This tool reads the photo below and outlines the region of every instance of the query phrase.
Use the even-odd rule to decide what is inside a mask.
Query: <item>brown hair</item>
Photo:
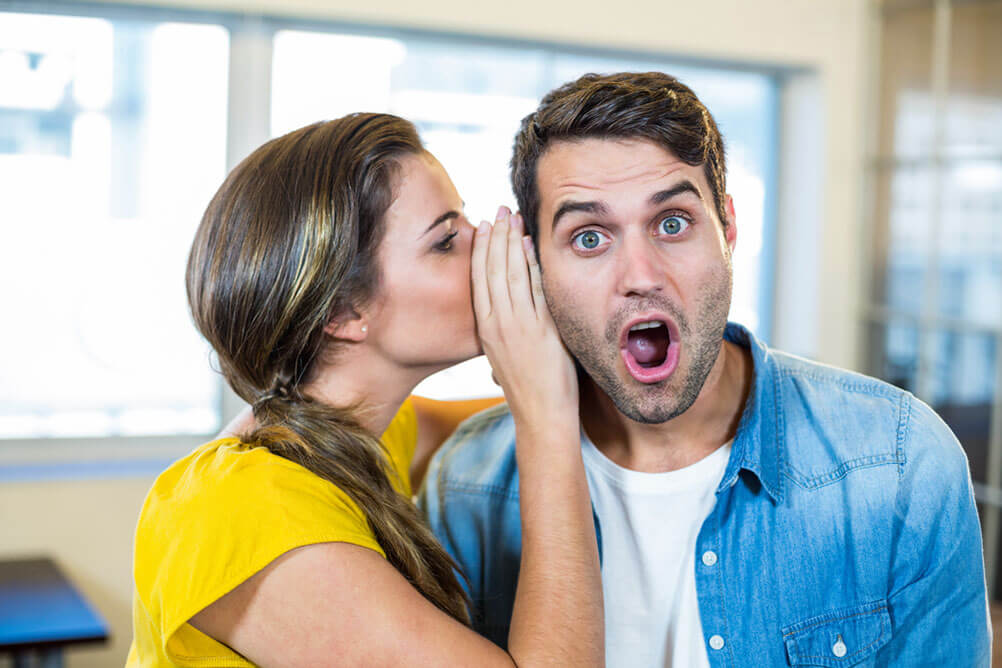
[[[361,427],[354,408],[334,408],[307,395],[304,390],[320,361],[335,352],[323,326],[373,297],[379,285],[378,248],[383,235],[382,219],[391,203],[401,157],[425,151],[412,123],[387,114],[353,114],[336,120],[310,125],[263,144],[232,171],[209,204],[193,242],[185,279],[194,323],[216,351],[222,373],[236,393],[252,405],[258,428],[242,439],[299,464],[346,492],[363,511],[388,559],[427,599],[455,618],[468,623],[468,600],[457,576],[458,568],[421,520],[414,505],[390,484],[394,474],[380,440]]]
[[[670,75],[658,72],[647,73],[587,74],[548,93],[535,111],[524,118],[515,139],[511,168],[511,178],[514,192],[528,232],[538,242],[538,218],[540,199],[537,178],[538,163],[550,143],[590,138],[634,138],[647,139],[668,150],[690,165],[703,165],[720,221],[725,228],[728,224],[725,205],[725,161],[723,140],[712,116],[692,90]]]

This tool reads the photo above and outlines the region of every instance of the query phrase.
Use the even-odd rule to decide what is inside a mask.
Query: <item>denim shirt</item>
[[[931,409],[909,393],[874,379],[769,350],[740,325],[729,324],[724,338],[751,351],[755,376],[712,511],[701,527],[695,547],[696,589],[710,666],[989,666],[991,639],[980,530],[966,456],[952,433]],[[419,500],[434,532],[468,577],[475,629],[496,643],[506,647],[520,563],[521,533],[513,420],[503,404],[467,420],[432,459]]]

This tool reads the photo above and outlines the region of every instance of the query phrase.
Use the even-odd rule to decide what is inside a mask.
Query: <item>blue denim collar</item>
[[[737,481],[741,470],[748,471],[757,478],[774,503],[781,503],[784,497],[783,476],[783,454],[784,432],[780,398],[779,370],[766,346],[760,342],[745,328],[729,321],[724,334],[725,339],[750,351],[753,362],[753,383],[735,437],[729,462],[717,491],[718,494],[734,485]]]

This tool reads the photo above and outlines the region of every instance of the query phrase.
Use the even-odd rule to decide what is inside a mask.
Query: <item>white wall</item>
[[[753,64],[787,65],[812,71],[813,75],[800,75],[784,101],[792,101],[784,118],[784,164],[781,168],[781,221],[774,342],[779,346],[841,366],[856,366],[859,344],[857,331],[863,269],[858,249],[865,238],[860,207],[863,131],[869,59],[869,5],[867,0],[639,0],[629,3],[508,0],[499,4],[449,0],[359,2],[342,0],[162,0],[143,4],[321,18],[561,43],[686,55]],[[130,637],[131,561],[132,528],[151,477],[61,483],[17,483],[0,485],[0,556],[39,553],[53,554],[112,623],[114,640],[108,648],[71,651],[69,667],[123,665]]]

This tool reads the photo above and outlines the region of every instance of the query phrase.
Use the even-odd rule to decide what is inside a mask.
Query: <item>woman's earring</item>
[[[367,331],[367,325],[362,325],[361,330],[364,333],[368,332]]]

